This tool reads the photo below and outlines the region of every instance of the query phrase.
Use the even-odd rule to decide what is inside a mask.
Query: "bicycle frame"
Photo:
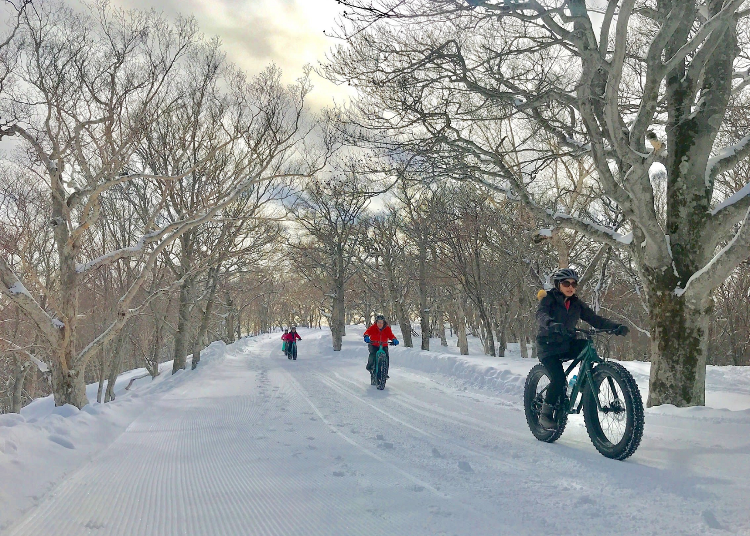
[[[378,349],[375,355],[375,377],[377,377],[380,369],[380,364],[382,359],[386,356],[386,353],[382,346],[387,346],[387,344],[377,343]]]
[[[565,371],[566,378],[575,367],[580,364],[576,381],[572,388],[569,399],[569,406],[567,409],[568,414],[579,414],[583,405],[583,397],[580,401],[577,406],[574,405],[579,393],[582,392],[587,380],[592,389],[598,410],[602,410],[601,404],[599,397],[598,388],[593,380],[593,365],[604,361],[597,353],[591,338],[587,337],[587,344],[581,352],[573,361]]]

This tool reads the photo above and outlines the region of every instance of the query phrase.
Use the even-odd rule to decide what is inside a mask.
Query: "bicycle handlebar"
[[[603,329],[592,328],[586,329],[582,329],[574,328],[574,333],[580,333],[588,335],[592,335],[604,333],[605,334],[614,334],[617,328]]]

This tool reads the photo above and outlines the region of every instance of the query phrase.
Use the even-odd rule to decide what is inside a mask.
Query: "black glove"
[[[550,334],[564,335],[568,335],[568,333],[565,327],[562,323],[552,323],[548,325],[548,330]]]
[[[618,325],[613,331],[614,334],[618,336],[624,336],[628,335],[630,331],[628,327],[625,325]]]

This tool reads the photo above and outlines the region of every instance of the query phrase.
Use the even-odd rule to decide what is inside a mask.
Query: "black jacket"
[[[550,324],[555,323],[563,324],[570,333],[576,327],[579,320],[583,320],[598,329],[614,329],[620,325],[598,315],[575,295],[570,298],[569,308],[566,308],[565,303],[566,298],[562,292],[557,289],[552,289],[541,298],[536,315],[538,327],[537,342],[537,354],[540,359],[553,355],[566,354],[570,349],[570,342],[573,338],[572,334],[568,335],[551,334],[548,329]]]

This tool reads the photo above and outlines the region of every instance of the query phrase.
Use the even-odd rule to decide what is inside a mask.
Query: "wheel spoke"
[[[597,412],[601,429],[607,440],[613,444],[618,444],[624,436],[626,431],[627,416],[623,402],[624,398],[622,390],[613,377],[608,374],[601,382],[599,386],[599,402],[601,409]]]

